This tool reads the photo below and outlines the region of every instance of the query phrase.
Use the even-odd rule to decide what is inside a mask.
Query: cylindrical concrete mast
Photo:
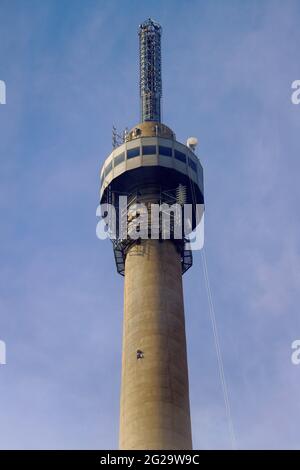
[[[150,18],[140,26],[140,90],[142,122],[125,134],[123,141],[105,160],[101,173],[101,203],[110,203],[115,207],[117,232],[113,240],[115,260],[118,272],[125,276],[122,366],[119,449],[191,449],[192,445],[186,339],[182,281],[182,275],[192,264],[192,256],[188,243],[187,233],[182,230],[181,238],[175,237],[175,225],[183,214],[183,204],[190,204],[192,212],[188,220],[189,232],[200,222],[195,218],[197,204],[203,205],[203,172],[202,167],[192,148],[177,142],[172,130],[160,122],[161,78],[161,27]],[[146,236],[132,237],[132,230],[138,226],[141,206],[145,208],[149,223],[146,228]],[[164,215],[167,210],[166,206],[174,208],[174,204],[180,207],[170,217],[170,237],[165,237]],[[158,224],[154,227],[150,223],[153,204],[159,205],[160,217]],[[125,221],[128,226],[125,235],[119,224]],[[120,196],[127,198],[125,207],[120,201]]]
[[[122,372],[120,431],[120,449],[192,449],[186,342],[182,282],[181,257],[174,244],[170,241],[148,240],[132,247],[127,253],[125,265],[124,314]],[[137,351],[141,351],[141,358],[137,360]]]

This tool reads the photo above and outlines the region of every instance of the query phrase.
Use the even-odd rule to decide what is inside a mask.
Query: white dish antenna
[[[198,144],[198,139],[195,137],[189,137],[186,144],[188,148],[189,148],[194,152]]]

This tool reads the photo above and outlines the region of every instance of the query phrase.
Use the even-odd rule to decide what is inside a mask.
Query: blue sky
[[[99,241],[95,234],[100,166],[111,149],[111,124],[123,129],[139,122],[137,26],[150,15],[163,26],[163,121],[175,131],[179,142],[194,134],[199,140],[198,153],[205,170],[206,210],[206,251],[238,448],[300,448],[299,433],[300,407],[300,366],[291,365],[291,341],[300,338],[300,232],[299,211],[300,189],[300,107],[291,103],[291,83],[300,77],[299,55],[300,33],[300,4],[296,1],[162,0],[158,1],[54,0],[0,0],[0,78],[7,84],[7,104],[0,107],[0,338],[7,343],[7,365],[0,367],[0,448],[38,448],[117,448],[121,351],[123,278],[116,273],[110,241]],[[199,253],[195,254],[193,267],[184,278],[194,448],[201,449],[230,448],[230,444]]]

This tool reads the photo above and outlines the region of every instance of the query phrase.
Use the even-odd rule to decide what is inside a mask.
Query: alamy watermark
[[[0,365],[5,365],[6,363],[6,345],[4,341],[2,340],[0,340]]]
[[[291,100],[293,104],[298,105],[300,104],[300,80],[296,80],[292,82],[291,88],[294,90],[291,96]]]
[[[0,105],[5,105],[6,103],[6,83],[2,80],[0,80]]]
[[[182,205],[177,203],[170,205],[166,203],[156,204],[135,203],[129,206],[127,196],[119,196],[118,207],[108,203],[101,204],[97,207],[96,216],[101,218],[96,227],[96,235],[101,240],[107,239],[116,240],[162,239],[185,240],[190,250],[201,250],[204,244],[204,204],[198,204],[195,205],[187,204]]]
[[[299,339],[292,341],[291,347],[293,351],[291,355],[291,360],[292,364],[296,365],[300,365],[300,339]]]

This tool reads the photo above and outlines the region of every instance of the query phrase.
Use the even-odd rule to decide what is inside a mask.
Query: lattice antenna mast
[[[139,26],[140,51],[140,89],[141,111],[141,122],[150,121],[161,122],[161,101],[162,91],[161,68],[161,37],[162,29],[160,25],[151,19],[149,19]]]

